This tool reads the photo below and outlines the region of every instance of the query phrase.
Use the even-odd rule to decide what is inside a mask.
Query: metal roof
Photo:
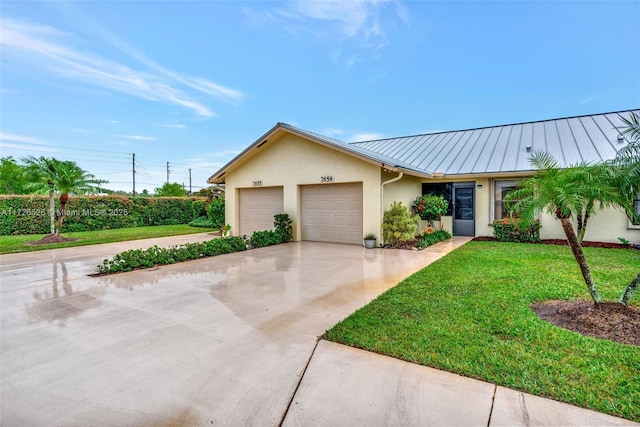
[[[240,160],[265,144],[269,137],[280,131],[285,131],[305,137],[316,142],[370,162],[377,163],[384,168],[421,177],[430,177],[434,174],[457,175],[518,172],[532,171],[530,160],[531,152],[548,151],[559,163],[561,167],[568,167],[582,161],[592,163],[612,159],[627,143],[626,139],[619,142],[619,128],[624,126],[621,117],[629,118],[632,111],[640,115],[640,109],[630,110],[489,127],[347,143],[283,123],[278,123],[271,129],[209,178],[208,183],[223,183],[225,173]]]
[[[531,171],[532,167],[529,161],[531,153],[526,150],[529,146],[531,152],[545,151],[551,154],[563,168],[582,161],[590,163],[612,159],[620,149],[626,145],[626,139],[619,143],[618,138],[620,132],[617,128],[624,126],[621,117],[629,118],[631,112],[640,113],[640,109],[622,111],[480,128],[383,139],[351,143],[352,147],[366,150],[394,159],[398,162],[422,171],[439,172],[449,175]]]

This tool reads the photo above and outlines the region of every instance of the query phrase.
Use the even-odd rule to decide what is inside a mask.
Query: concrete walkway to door
[[[317,339],[327,329],[399,281],[468,240],[460,237],[423,251],[367,249],[357,246],[299,242],[105,277],[88,277],[100,261],[125,249],[207,239],[211,236],[198,235],[0,256],[0,422],[3,426],[50,425],[281,425],[384,425],[511,424],[510,414],[522,415],[522,396],[493,385],[323,341]],[[539,421],[537,414],[558,403],[526,396],[529,422]],[[573,418],[599,424],[614,424],[622,421],[596,413],[599,418]],[[559,424],[567,418],[551,418],[545,424]]]

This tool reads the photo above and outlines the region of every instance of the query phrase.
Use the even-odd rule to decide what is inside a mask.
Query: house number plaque
[[[334,176],[321,176],[321,181],[322,183],[333,182],[334,180]]]
[[[253,181],[253,186],[256,187],[262,186],[263,184],[262,180],[256,180],[258,181]]]

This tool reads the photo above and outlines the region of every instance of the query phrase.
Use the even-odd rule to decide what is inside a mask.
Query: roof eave
[[[419,171],[396,165],[390,165],[379,160],[343,146],[325,140],[284,123],[279,122],[261,137],[235,157],[219,170],[210,177],[207,182],[213,184],[224,183],[224,176],[227,172],[229,168],[249,154],[255,149],[266,143],[271,136],[281,129],[303,138],[311,140],[325,147],[333,149],[342,153],[359,159],[383,168],[395,171],[401,171],[410,175],[422,178],[428,178],[432,177],[431,173]]]

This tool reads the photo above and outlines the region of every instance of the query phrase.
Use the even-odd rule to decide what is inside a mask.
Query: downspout
[[[381,244],[384,244],[383,236],[382,231],[382,222],[384,211],[384,186],[391,183],[398,181],[403,178],[404,173],[401,171],[397,177],[388,180],[381,183],[381,189],[380,212],[380,240]]]

